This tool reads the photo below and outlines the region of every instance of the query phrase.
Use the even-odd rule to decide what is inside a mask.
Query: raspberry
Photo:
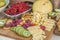
[[[10,13],[10,9],[8,9],[4,12],[8,14]]]
[[[16,2],[18,3],[13,3],[10,5],[10,9],[9,7],[5,12],[10,15],[16,15],[25,11],[29,9],[31,7],[29,6],[28,5],[28,4],[24,2]],[[8,11],[8,9],[9,9],[9,10]]]
[[[46,27],[42,25],[39,27],[43,30],[47,29],[46,28]]]

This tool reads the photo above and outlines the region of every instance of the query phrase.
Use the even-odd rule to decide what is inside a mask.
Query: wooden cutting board
[[[5,30],[1,28],[0,29],[0,34],[4,36],[5,36],[16,39],[17,40],[32,40],[32,36],[28,38],[23,37],[19,36],[14,32],[13,32],[10,30]],[[50,40],[53,34],[54,28],[50,31],[51,32],[45,31],[47,37],[43,40]]]
[[[16,33],[9,30],[5,30],[1,28],[0,29],[0,34],[4,36],[5,36],[16,39],[17,40],[32,40],[32,36],[28,38],[22,37],[17,35]],[[50,31],[51,32],[45,31],[47,37],[43,40],[50,40],[53,34],[53,33],[55,27]],[[12,2],[15,1],[16,3],[16,0],[11,0]],[[35,1],[33,0],[27,0],[30,1]],[[24,0],[24,1],[25,1],[26,0]]]

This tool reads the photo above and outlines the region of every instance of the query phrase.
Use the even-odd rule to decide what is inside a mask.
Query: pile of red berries
[[[47,29],[46,28],[45,26],[41,25],[40,24],[40,28],[43,30]]]
[[[6,28],[10,27],[14,27],[18,25],[21,25],[23,28],[28,29],[26,28],[36,25],[34,23],[30,23],[32,22],[28,19],[24,21],[26,22],[24,24],[23,21],[22,19],[16,19],[14,20],[10,21],[12,22],[7,22],[5,25]],[[23,24],[21,24],[22,22]]]
[[[14,20],[10,21],[12,22],[7,22],[5,25],[5,27],[14,27],[20,24],[23,20],[21,19],[18,19]]]
[[[7,14],[11,15],[15,15],[23,12],[29,9],[30,7],[28,3],[22,2],[16,2],[18,3],[14,3],[9,6],[9,8],[6,8],[8,9],[4,12]]]
[[[23,26],[23,28],[27,29],[28,27],[35,26],[34,22],[33,24],[28,18],[26,21],[25,19],[25,23],[21,26]]]

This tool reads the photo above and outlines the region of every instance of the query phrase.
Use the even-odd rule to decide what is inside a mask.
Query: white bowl
[[[25,2],[28,3],[29,3],[30,8],[23,12],[16,15],[10,15],[5,13],[6,8],[4,11],[4,15],[10,18],[14,18],[13,19],[20,17],[23,13],[24,14],[30,11],[31,11],[32,7],[32,4],[34,3],[27,1]]]
[[[16,18],[20,16],[20,15],[25,13],[31,10],[31,8],[23,12],[16,15],[11,15],[4,13],[7,17],[14,18]]]
[[[0,8],[0,12],[2,12],[4,9],[5,11],[5,9],[8,5],[9,4],[9,0],[5,0],[5,4],[6,2],[5,6],[4,6]]]

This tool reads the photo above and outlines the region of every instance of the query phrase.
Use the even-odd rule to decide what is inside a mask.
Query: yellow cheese
[[[42,13],[48,13],[52,11],[53,7],[52,8],[52,3],[48,0],[49,1],[45,0],[39,0],[41,1],[36,1],[33,5],[33,11],[36,11]]]
[[[42,29],[41,30],[39,26],[34,26],[32,27],[28,27],[29,32],[32,34],[33,38],[31,39],[36,40],[44,40],[42,39],[46,38],[45,33]]]

